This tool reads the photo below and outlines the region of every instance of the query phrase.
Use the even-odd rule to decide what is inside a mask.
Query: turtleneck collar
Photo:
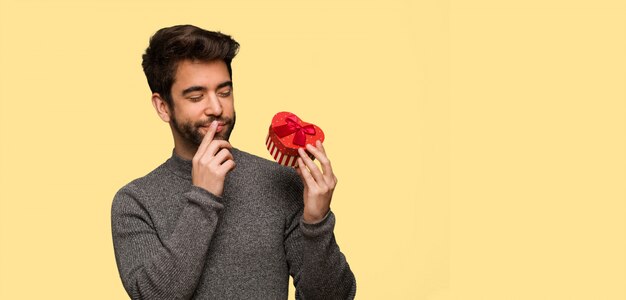
[[[191,180],[192,172],[192,160],[187,160],[177,155],[173,149],[172,154],[170,158],[165,162],[166,167],[171,171],[177,175],[185,179]],[[239,149],[232,148],[231,151],[234,157],[238,156]]]

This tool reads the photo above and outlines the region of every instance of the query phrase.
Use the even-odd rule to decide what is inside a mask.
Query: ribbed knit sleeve
[[[131,183],[119,191],[114,198],[111,211],[112,231],[116,261],[124,287],[132,299],[188,299],[192,296],[201,276],[206,259],[207,252],[217,225],[220,212],[223,208],[219,198],[201,188],[193,186],[190,190],[177,196],[184,206],[170,235],[165,239],[157,234],[147,203],[142,202],[146,197]]]
[[[296,288],[296,299],[354,299],[356,292],[356,281],[344,255],[340,251],[334,236],[335,216],[332,211],[321,221],[315,224],[305,223],[302,218],[302,214],[300,210],[291,220],[286,232],[285,247],[291,275],[294,279],[294,284]]]

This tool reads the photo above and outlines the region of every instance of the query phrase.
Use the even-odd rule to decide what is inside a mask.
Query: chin
[[[222,130],[221,132],[217,133],[215,133],[213,140],[223,140],[228,141],[230,136],[231,130]],[[197,133],[197,137],[200,137],[200,142],[203,140],[206,135],[206,131],[204,130],[202,131],[198,131]]]

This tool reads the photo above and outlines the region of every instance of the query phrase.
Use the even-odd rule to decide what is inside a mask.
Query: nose
[[[223,110],[220,102],[219,99],[215,93],[209,93],[207,106],[205,108],[205,115],[209,116],[213,115],[218,117],[221,116]]]

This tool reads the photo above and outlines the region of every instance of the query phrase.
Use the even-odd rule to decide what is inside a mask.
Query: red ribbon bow
[[[296,115],[292,114],[286,118],[286,124],[279,126],[275,127],[274,130],[278,137],[282,138],[295,132],[296,133],[293,140],[293,144],[301,146],[305,146],[306,140],[306,135],[315,135],[316,132],[314,126],[311,124],[302,127],[302,122]]]

